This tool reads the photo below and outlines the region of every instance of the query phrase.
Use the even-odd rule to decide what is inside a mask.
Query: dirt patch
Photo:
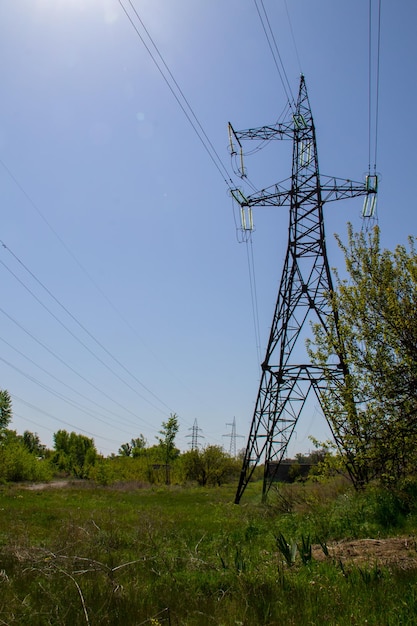
[[[48,483],[34,483],[26,486],[27,489],[36,491],[37,490],[43,490],[49,488],[55,488],[66,487],[70,485],[72,481],[66,480],[61,480],[59,481],[52,481]]]
[[[326,556],[321,546],[312,546],[313,558],[320,561],[328,558],[348,564],[354,564],[359,566],[368,565],[391,566],[402,569],[417,569],[417,538],[411,537],[404,537],[381,539],[366,539],[349,541],[345,540],[327,544],[328,556]]]

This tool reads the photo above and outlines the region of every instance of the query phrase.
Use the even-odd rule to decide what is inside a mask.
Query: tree
[[[338,312],[337,328],[331,321],[327,332],[319,324],[314,327],[314,341],[308,345],[312,361],[324,367],[336,355],[342,355],[347,366],[344,384],[339,389],[327,392],[324,396],[327,417],[343,460],[346,464],[357,487],[377,477],[390,485],[414,470],[417,459],[417,325],[416,321],[417,299],[417,255],[414,238],[409,237],[409,247],[399,246],[392,252],[381,249],[379,228],[375,228],[370,234],[354,233],[349,224],[347,246],[337,239],[344,256],[349,278],[343,280],[336,273],[336,291],[328,296]]]
[[[122,444],[118,452],[119,456],[126,457],[131,457],[132,455],[132,446],[129,442],[125,442],[127,443]]]
[[[159,432],[162,437],[155,437],[158,441],[158,447],[160,448],[164,462],[166,466],[166,483],[169,484],[170,480],[169,468],[170,462],[174,460],[179,455],[179,451],[175,446],[175,438],[179,428],[178,417],[174,412],[166,422],[162,422],[162,428]]]
[[[200,449],[190,450],[182,455],[182,459],[186,480],[195,480],[200,486],[215,485],[219,486],[238,475],[241,466],[240,462],[225,452],[221,446],[213,445],[209,445],[201,450]]]
[[[46,445],[42,444],[39,437],[37,433],[33,433],[26,430],[23,434],[22,438],[22,442],[29,452],[36,455],[37,457],[44,458],[46,453]]]
[[[121,445],[118,452],[119,456],[132,457],[130,456],[136,457],[141,455],[147,444],[147,440],[141,432],[138,438],[132,438],[130,442],[125,443]]]
[[[84,478],[88,477],[90,468],[94,465],[98,455],[93,439],[74,432],[69,433],[65,430],[60,430],[53,434],[55,452],[52,458],[52,462],[61,470],[72,474],[78,478]]]
[[[23,437],[13,430],[5,429],[3,432],[2,444],[0,448],[0,479],[7,481],[47,481],[51,479],[52,475],[50,464],[44,459],[41,460],[35,451],[30,451],[25,444]]]
[[[12,403],[10,395],[7,390],[0,390],[0,434],[6,430],[12,418]]]

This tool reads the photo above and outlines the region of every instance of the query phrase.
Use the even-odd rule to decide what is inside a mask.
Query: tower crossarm
[[[283,123],[265,126],[238,131],[235,130],[229,122],[229,131],[238,141],[245,140],[251,140],[253,139],[266,141],[278,139],[293,139],[294,133],[294,122],[290,123]]]
[[[280,189],[278,185],[274,185],[275,191],[268,193],[266,190],[262,192],[252,195],[247,198],[246,206],[283,206],[290,205],[291,195],[291,189]]]
[[[378,192],[375,184],[375,188],[369,185],[368,181],[364,183],[356,182],[351,180],[338,178],[329,176],[321,176],[321,190],[323,202],[327,202],[337,200],[369,195],[374,195]]]
[[[361,182],[329,176],[320,176],[320,187],[322,203],[362,196],[376,195],[377,190],[369,186],[367,182]],[[287,179],[283,181],[246,197],[241,194],[240,197],[234,196],[241,206],[246,206],[250,207],[259,206],[290,206],[295,190],[291,186],[291,179]],[[310,199],[315,203],[318,187],[318,183],[316,175],[312,175],[302,181],[302,195],[298,189],[297,204],[304,204],[308,203]]]

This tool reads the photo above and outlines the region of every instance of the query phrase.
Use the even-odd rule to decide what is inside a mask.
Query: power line
[[[123,421],[131,428],[134,424],[123,419],[120,415],[101,405],[62,380],[38,364],[22,352],[0,337],[2,342],[30,363],[46,374],[54,380],[74,393],[77,397],[81,397],[102,410],[117,418],[117,426],[114,420],[110,422],[104,419],[103,416],[90,408],[83,406],[82,404],[68,398],[26,373],[16,366],[6,360],[1,356],[0,359],[11,368],[32,382],[59,398],[65,401],[106,425],[116,429],[120,430],[119,424]]]
[[[261,362],[261,349],[259,317],[258,302],[257,298],[256,275],[255,270],[252,237],[250,236],[246,242],[246,247],[248,268],[250,288],[252,310],[254,330],[255,340],[258,362],[259,365]]]
[[[377,49],[377,65],[376,88],[376,97],[375,120],[375,142],[374,165],[374,173],[376,173],[377,152],[378,140],[379,109],[379,96],[380,74],[380,55],[381,33],[381,0],[379,0],[378,9],[378,26]]]
[[[368,11],[368,114],[368,171],[371,172],[371,161],[373,156],[373,169],[374,175],[376,174],[378,141],[379,111],[380,64],[381,32],[381,12],[382,0],[378,0],[377,17],[374,19],[374,12],[372,0],[369,0]],[[376,53],[374,50],[373,35],[375,19],[376,19],[376,28],[377,32],[376,41]],[[375,82],[373,76],[373,66],[375,66]],[[375,94],[375,105],[373,102],[373,94]],[[374,62],[374,55],[376,55],[376,61]]]
[[[286,10],[287,17],[289,24],[291,34],[294,47],[298,64],[299,68],[300,74],[303,74],[301,63],[297,46],[293,28],[288,7],[287,0],[284,0],[284,2]]]
[[[133,3],[129,0],[128,1],[135,16],[139,22],[149,40],[151,45],[160,61],[160,63],[145,40],[131,15],[123,4],[122,0],[118,0],[120,5],[133,28],[161,75],[184,114],[203,146],[220,175],[228,188],[234,185],[228,171],[197,117],[188,100],[182,91],[154,41],[151,36]]]
[[[131,414],[136,419],[138,419],[145,424],[149,426],[154,430],[154,425],[152,425],[119,402],[102,389],[101,389],[68,364],[65,360],[55,353],[55,352],[26,329],[2,308],[0,306],[0,313],[1,313],[34,341],[44,349],[52,356],[77,376],[98,392],[123,410]]]
[[[24,421],[39,427],[40,428],[53,434],[55,434],[55,431],[36,421],[13,410],[13,416],[18,418]],[[113,453],[113,449],[103,447],[98,445],[100,452],[104,450],[104,451],[108,452]],[[99,435],[95,435],[94,443],[97,445],[96,441],[97,437],[99,439],[103,438]],[[115,444],[119,446],[118,442],[112,440],[108,440]],[[61,421],[57,418],[53,418],[58,422]],[[20,399],[14,396],[15,399]],[[35,408],[34,406],[30,408]],[[67,425],[66,423],[63,424]]]
[[[50,223],[42,212],[39,207],[4,161],[0,157],[0,164],[17,187],[32,207],[44,222],[66,251],[79,268],[93,285],[95,288],[107,302],[118,316],[141,341],[154,357],[159,365],[164,365],[165,370],[185,387],[185,383],[175,375],[166,364],[163,364],[161,358],[152,351],[145,343],[136,330],[122,314],[107,295],[100,287],[91,275],[81,263],[73,252]],[[166,404],[159,399],[160,402],[164,405],[172,412]],[[150,390],[148,391],[155,396]],[[137,381],[142,385],[141,381]],[[6,249],[11,252],[9,248]]]
[[[290,106],[293,110],[295,101],[288,78],[278,47],[265,6],[264,5],[263,0],[253,0],[269,47],[280,79],[287,99]],[[258,1],[262,7],[262,13],[260,9]]]
[[[23,263],[1,240],[0,242],[3,248],[9,251],[12,255],[19,263],[30,275],[48,294],[87,335],[109,356],[138,383],[150,394],[169,410],[172,411],[159,397],[150,390],[133,374],[98,340],[51,292]],[[159,411],[164,413],[162,410],[140,393],[118,374],[91,349],[48,308],[33,292],[1,259],[0,263],[19,283],[70,335],[74,339],[90,354],[116,377],[120,381],[137,394],[145,401]]]
[[[39,412],[48,417],[52,418],[52,419],[70,427],[78,430],[90,436],[94,437],[98,436],[93,433],[71,423],[61,419],[57,418],[50,413],[33,404],[26,401],[15,394],[11,394],[12,399],[16,399],[20,402],[26,406]],[[111,443],[115,443],[115,441],[104,437],[100,436],[101,439],[108,441]]]

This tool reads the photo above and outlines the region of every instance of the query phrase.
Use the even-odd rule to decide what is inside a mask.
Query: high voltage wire
[[[39,427],[40,428],[53,434],[55,434],[56,431],[32,419],[13,410],[13,416],[18,418],[24,421]],[[103,451],[113,453],[115,449],[106,448],[100,445],[99,448],[100,452]],[[118,441],[108,439],[107,440],[116,445],[120,445]],[[54,417],[53,419],[64,424],[64,425],[68,425],[68,423],[64,422]],[[101,435],[95,434],[94,438],[102,439]],[[12,400],[17,399],[19,402],[19,398],[12,394]],[[36,410],[37,408],[32,404],[31,408]],[[43,410],[38,409],[41,413]]]
[[[297,60],[299,68],[300,74],[304,74],[303,73],[301,62],[295,37],[289,10],[288,7],[287,0],[284,0],[284,2],[286,10],[287,17],[289,24],[291,34],[294,47]]]
[[[181,109],[217,170],[228,188],[233,187],[233,182],[227,169],[208,136],[194,111],[164,59],[158,47],[152,38],[137,10],[134,6],[131,0],[127,0],[133,12],[133,13],[147,37],[155,53],[154,54],[142,35],[132,16],[131,16],[121,0],[117,0],[133,28],[158,70]]]
[[[47,226],[79,268],[120,318],[143,343],[142,338],[138,335],[137,331],[128,321],[100,287],[61,237],[44,215],[38,206],[28,193],[21,183],[2,159],[0,157],[0,164],[14,183],[24,196],[32,207]],[[172,412],[172,409],[149,389],[149,393],[155,397]],[[164,366],[165,370],[171,373],[179,383],[185,386],[184,382],[171,372],[167,366]],[[157,361],[160,366],[162,360],[153,353],[151,349],[147,347]],[[3,244],[4,247],[23,265],[19,259],[11,251],[8,247]],[[143,388],[147,389],[140,380],[136,379]],[[185,424],[190,424],[184,418],[180,418]],[[102,346],[102,350],[106,351],[106,347]],[[50,294],[54,299],[54,295]],[[122,364],[119,365],[124,368]],[[29,273],[31,272],[26,268]]]
[[[287,100],[286,108],[293,110],[295,105],[295,100],[288,77],[266,9],[263,0],[254,0],[255,7],[266,39]],[[246,245],[248,268],[252,310],[255,338],[256,350],[258,358],[258,365],[261,361],[260,346],[260,332],[255,268],[253,250],[251,233],[244,238]],[[294,33],[293,38],[297,56],[299,62],[298,52],[295,44]],[[292,27],[290,22],[290,27],[292,32]],[[259,147],[254,151],[259,151]],[[287,14],[289,19],[288,7]]]
[[[12,398],[14,398],[26,406],[39,412],[57,421],[70,427],[78,430],[93,437],[97,436],[91,432],[64,420],[56,418],[55,416],[48,412],[33,404],[28,402],[22,398],[21,398],[15,394],[11,394]],[[100,436],[101,439],[114,443],[114,440],[109,439],[105,437]]]
[[[112,368],[91,349],[67,326],[42,301],[4,262],[0,260],[0,263],[23,287],[58,323],[60,325],[67,331],[72,338],[76,341],[92,356],[117,378],[121,382],[127,386],[132,391],[151,406],[162,413],[166,413],[141,394],[131,385],[125,380]],[[73,320],[77,322],[80,326],[91,338],[95,339],[93,335],[83,327],[74,316],[44,287],[41,282],[36,279],[37,281],[70,316]],[[106,353],[112,356],[110,352],[102,346],[98,340],[95,340]],[[114,357],[112,358],[128,372],[128,370]],[[139,382],[133,374],[130,375]],[[148,392],[155,396],[155,395],[146,388]],[[166,406],[162,401],[160,402]],[[32,276],[34,275],[30,272]]]
[[[129,422],[114,412],[90,398],[59,378],[37,363],[28,356],[13,346],[3,338],[0,336],[0,340],[11,349],[51,378],[74,393],[77,396],[86,400],[97,407],[102,411],[104,411],[117,418],[119,424],[123,421],[125,425],[137,427],[137,423]],[[111,422],[104,420],[101,413],[98,414],[90,408],[82,407],[84,406],[78,403],[85,411],[89,411],[92,416],[99,421],[100,421],[115,428],[119,428],[119,426],[115,426],[115,421]],[[12,364],[9,365],[18,372],[18,368]],[[27,378],[30,377],[23,372],[20,373]],[[37,382],[32,376],[32,382]],[[52,389],[52,393],[56,394],[56,392]],[[72,400],[70,401],[74,403],[76,401]],[[44,383],[40,383],[41,387]],[[101,418],[97,416],[101,414]]]
[[[28,380],[57,398],[63,401],[92,418],[103,423],[104,424],[120,431],[120,427],[113,422],[112,424],[96,415],[92,411],[81,404],[59,392],[42,382],[7,360],[0,356],[0,361],[2,362]],[[130,432],[124,431],[125,433],[130,434]]]
[[[378,142],[379,108],[380,63],[381,31],[381,12],[382,0],[378,0],[376,31],[377,29],[376,54],[376,66],[375,87],[373,84],[372,60],[375,53],[373,49],[374,47],[372,33],[373,33],[374,15],[372,4],[372,0],[369,0],[369,30],[368,69],[368,102],[369,106],[368,117],[368,163],[369,173],[371,170],[371,160],[373,156],[373,172],[376,173],[377,154]],[[372,101],[373,90],[375,90],[375,109],[373,112],[373,99]],[[372,142],[373,144],[373,155],[372,154]]]
[[[77,371],[45,344],[42,342],[26,329],[2,308],[0,306],[0,313],[1,313],[34,341],[73,373],[102,395],[124,411],[131,414],[135,419],[140,421],[154,429],[154,426],[144,420],[107,393]]]
[[[1,239],[0,243],[24,269],[46,292],[65,312],[105,353],[127,373],[144,389],[160,403],[172,412],[171,408],[153,392],[146,386],[107,349],[53,294],[16,255]],[[89,348],[53,313],[40,300],[1,260],[0,262],[18,281],[57,321],[74,338],[91,354],[120,380],[139,395],[145,401],[158,410],[147,398],[140,394],[117,374],[99,357]]]
[[[259,365],[261,362],[261,348],[260,333],[259,318],[257,294],[256,283],[256,277],[252,241],[251,236],[246,243],[247,259],[250,286],[252,310],[254,327],[256,347],[258,360]]]
[[[50,223],[13,173],[7,166],[5,162],[0,157],[0,163],[9,176],[18,188],[38,214],[74,261],[91,282],[117,313],[121,316],[121,314],[107,296],[101,289],[74,254]],[[53,295],[34,275],[2,241],[1,244],[25,269],[49,294],[83,329],[87,333],[99,344],[101,348],[111,356],[124,370],[129,371],[102,345],[92,335]],[[145,389],[167,408],[171,410],[166,404],[151,391],[138,379],[134,375],[129,372],[132,377]],[[11,274],[11,270],[5,266]]]
[[[60,236],[19,181],[4,161],[0,157],[0,164],[32,207],[57,239],[65,250],[83,273],[105,300],[117,315],[126,325],[140,340],[159,363],[161,362],[159,357],[153,353],[150,347],[144,342],[143,338],[139,335],[137,330],[124,316],[114,303],[101,288],[84,266],[81,263],[71,249]],[[183,385],[183,381],[179,381]],[[178,381],[179,379],[175,376]]]
[[[118,1],[129,20],[138,36],[141,40],[174,96],[187,119],[200,140],[216,168],[221,175],[228,188],[233,184],[228,171],[193,110],[189,102],[182,91],[162,56],[158,48],[152,39],[137,11],[131,1],[129,0],[129,4],[139,22],[144,30],[156,53],[172,82],[169,81],[157,59],[141,35],[134,21],[127,11],[121,0]],[[100,292],[112,306],[116,310],[113,304],[95,282],[51,225],[4,162],[0,158],[0,163],[44,221],[80,268],[87,276]],[[45,308],[45,306],[32,292],[32,296]],[[53,313],[49,311],[62,326],[62,323]],[[101,348],[113,357],[98,341]],[[169,409],[161,399],[156,396],[159,402],[163,404]],[[124,367],[117,359],[115,359],[119,366]],[[91,352],[87,346],[81,342],[87,350]],[[155,395],[144,386],[151,395]],[[81,325],[85,332],[90,333]],[[107,368],[109,367],[99,359]],[[52,294],[48,294],[56,300]],[[78,341],[80,341],[77,337],[73,337]],[[68,328],[68,332],[73,333]],[[141,381],[136,381],[142,385]],[[25,289],[29,288],[24,285]],[[70,313],[65,311],[72,317]],[[149,402],[145,397],[144,399]]]
[[[253,0],[266,38],[266,39],[272,55],[274,62],[276,68],[284,90],[286,97],[291,108],[293,108],[295,101],[288,78],[274,34],[263,0]],[[262,8],[262,12],[259,6],[260,4]]]
[[[134,14],[144,30],[156,53],[162,64],[159,64],[157,59],[144,40],[134,21],[127,11],[121,0],[118,1],[133,27],[136,33],[141,40],[178,103],[197,136],[228,187],[230,187],[231,180],[227,170],[204,130],[186,98],[168,67],[140,17],[131,0],[129,0],[129,4]],[[99,342],[78,321],[36,278],[33,274],[33,277],[84,331],[121,367],[152,395],[160,402],[169,409],[169,407],[157,396],[149,390],[126,368]],[[71,251],[47,221],[34,204],[23,188],[14,177],[2,161],[0,161],[3,166],[9,173],[21,190],[38,212],[79,266],[95,285],[93,280],[79,262]],[[282,66],[287,85],[289,88],[289,83],[269,21],[262,0],[261,1],[262,6],[275,49]],[[287,93],[284,81],[280,73],[280,75],[288,100],[291,106],[291,100]],[[97,288],[111,305],[115,308],[111,302],[96,284]],[[279,72],[278,64],[271,43],[270,46]],[[108,369],[108,366],[99,359]],[[264,28],[266,36],[268,34]],[[166,73],[163,72],[165,67]],[[291,95],[290,87],[289,91]],[[31,274],[31,272],[25,268]]]

